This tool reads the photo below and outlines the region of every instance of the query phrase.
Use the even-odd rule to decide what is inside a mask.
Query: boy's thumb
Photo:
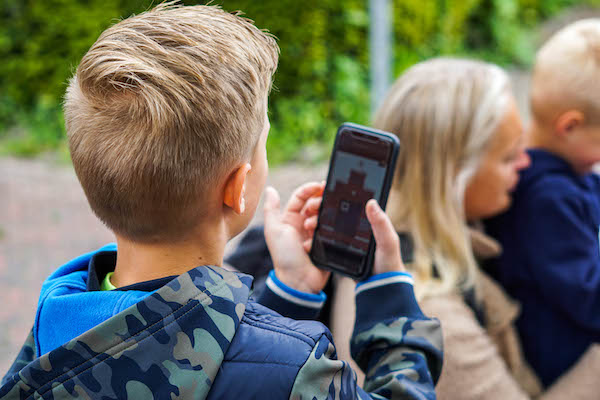
[[[378,274],[386,272],[401,272],[406,270],[401,258],[399,238],[389,218],[374,199],[367,201],[366,211],[367,217],[371,225],[376,244],[375,258],[373,268],[373,274]]]
[[[265,225],[269,225],[273,219],[277,219],[279,215],[280,211],[280,198],[278,192],[272,187],[270,186],[266,188],[265,192],[264,207],[263,206],[264,213]]]
[[[375,200],[372,199],[367,202],[366,211],[367,218],[370,222],[373,234],[378,248],[384,251],[394,252],[399,251],[399,242],[397,234],[390,220]]]

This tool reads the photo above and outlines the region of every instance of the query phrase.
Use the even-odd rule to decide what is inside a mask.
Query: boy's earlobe
[[[245,196],[246,178],[248,173],[251,169],[251,165],[247,163],[234,170],[225,184],[223,203],[230,208],[237,214],[240,215],[244,213],[245,209]]]
[[[556,130],[559,135],[565,135],[569,134],[575,130],[575,129],[583,124],[585,119],[584,115],[581,111],[575,110],[569,110],[560,115],[557,120],[555,126]]]

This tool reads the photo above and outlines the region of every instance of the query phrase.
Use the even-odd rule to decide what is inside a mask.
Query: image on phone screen
[[[319,215],[319,222],[314,238],[312,256],[317,262],[354,275],[362,274],[369,251],[372,233],[365,211],[366,202],[373,198],[379,201],[384,187],[389,160],[393,144],[384,140],[360,140],[360,136],[347,132],[342,132],[331,160],[330,170]]]

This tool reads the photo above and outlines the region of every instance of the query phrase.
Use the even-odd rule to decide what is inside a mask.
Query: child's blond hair
[[[266,101],[277,62],[279,49],[273,37],[255,27],[252,22],[214,6],[180,7],[171,2],[162,4],[147,12],[121,21],[105,31],[83,58],[68,87],[64,108],[70,150],[75,169],[93,211],[113,231],[132,240],[142,242],[175,241],[189,233],[203,216],[202,203],[205,193],[216,190],[220,179],[238,163],[249,160],[266,122]]]
[[[542,47],[537,53],[533,73],[531,96],[531,106],[533,117],[538,121],[550,125],[561,113],[572,109],[576,109],[584,113],[587,122],[600,123],[600,78],[600,19],[584,19],[571,24],[554,34]]]

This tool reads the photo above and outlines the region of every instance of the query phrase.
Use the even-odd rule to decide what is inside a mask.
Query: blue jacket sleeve
[[[592,226],[590,215],[585,203],[580,197],[570,196],[566,193],[546,191],[534,196],[520,215],[521,220],[519,224],[522,253],[530,277],[548,305],[561,310],[581,328],[595,333],[600,340],[600,263],[600,252],[598,226]]]
[[[326,296],[324,292],[317,294],[312,294],[300,292],[286,285],[278,279],[274,271],[275,270],[271,270],[267,278],[265,287],[257,301],[260,304],[273,310],[286,317],[298,320],[309,320],[316,319],[326,300]]]
[[[439,321],[424,317],[415,300],[410,276],[403,274],[381,274],[364,282],[356,289],[357,317],[351,341],[352,355],[367,374],[363,388],[358,385],[355,373],[347,363],[337,359],[335,348],[328,335],[323,335],[298,373],[289,399],[424,399],[431,400],[436,398],[434,387],[441,372],[442,360],[442,335]]]

